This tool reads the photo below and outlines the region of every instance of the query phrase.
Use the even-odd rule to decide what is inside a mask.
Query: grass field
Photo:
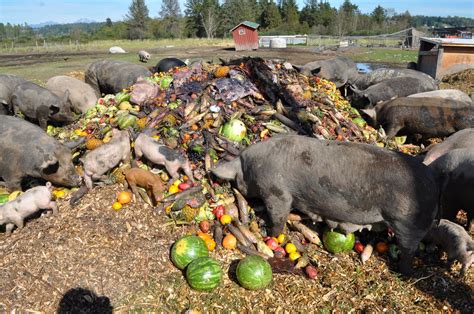
[[[0,54],[33,53],[72,52],[102,51],[106,53],[110,47],[115,46],[121,47],[125,50],[135,52],[144,48],[151,49],[160,49],[168,47],[182,47],[184,46],[195,47],[221,45],[228,45],[232,44],[232,40],[228,39],[215,39],[193,38],[187,38],[185,39],[172,39],[150,40],[100,40],[83,43],[77,45],[73,42],[50,43],[38,42],[38,46],[24,45],[12,46],[0,46]]]
[[[70,45],[39,47],[17,47],[12,53],[11,49],[0,48],[0,73],[7,73],[21,76],[29,80],[44,81],[53,76],[67,74],[77,71],[84,71],[89,64],[95,61],[103,59],[123,60],[139,63],[137,55],[138,50],[144,49],[151,53],[152,57],[147,66],[153,66],[161,59],[165,57],[176,57],[193,61],[201,59],[218,62],[220,58],[238,58],[246,56],[258,56],[266,58],[279,58],[295,64],[303,64],[307,62],[330,57],[336,54],[342,54],[351,58],[357,62],[398,63],[403,65],[411,61],[417,61],[417,51],[404,50],[391,48],[350,48],[344,51],[326,55],[316,54],[314,46],[290,47],[283,49],[261,49],[254,51],[234,51],[232,42],[228,40],[186,39],[183,40],[157,40],[131,41],[127,40],[113,41],[96,41],[78,46]],[[119,46],[126,50],[126,54],[108,54],[108,49],[112,46]]]

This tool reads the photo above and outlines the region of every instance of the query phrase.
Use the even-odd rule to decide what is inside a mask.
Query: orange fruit
[[[231,69],[227,66],[223,66],[219,67],[215,70],[214,75],[217,78],[221,78],[227,76],[230,70]]]
[[[209,251],[213,251],[216,247],[216,241],[215,243],[214,239],[210,238],[211,239],[205,240],[205,242],[207,247]]]
[[[132,194],[128,191],[123,191],[119,193],[117,197],[117,201],[122,205],[126,204],[130,202],[132,198]]]
[[[198,238],[199,237],[205,241],[212,239],[212,237],[208,234],[201,231],[198,231],[197,234]]]
[[[221,224],[224,225],[228,224],[232,221],[232,217],[229,215],[225,214],[221,216],[220,219]]]
[[[376,250],[379,254],[383,254],[387,252],[389,249],[388,245],[386,244],[388,243],[382,242],[378,242],[376,245]]]
[[[224,238],[222,242],[222,246],[227,249],[235,249],[237,245],[237,240],[235,236],[231,234],[227,234]]]

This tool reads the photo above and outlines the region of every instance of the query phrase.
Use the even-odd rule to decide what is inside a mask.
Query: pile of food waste
[[[232,160],[248,146],[281,134],[297,134],[338,141],[362,142],[414,154],[420,153],[420,146],[403,145],[403,140],[386,138],[383,129],[377,130],[371,127],[340,93],[334,83],[315,76],[309,77],[298,72],[288,63],[279,63],[256,58],[245,58],[222,65],[198,63],[142,79],[128,89],[114,95],[105,95],[81,119],[66,127],[48,126],[47,133],[63,142],[76,141],[81,144],[74,151],[74,159],[78,172],[82,174],[81,157],[112,139],[112,129],[129,130],[134,141],[140,133],[145,133],[156,141],[188,159],[192,172],[192,177],[183,173],[177,179],[164,168],[134,157],[133,165],[158,175],[163,184],[162,198],[156,199],[144,189],[137,188],[142,200],[167,214],[170,223],[178,225],[196,224],[198,232],[194,235],[201,240],[188,239],[183,247],[191,248],[190,252],[181,249],[175,259],[185,258],[187,254],[200,253],[195,258],[204,258],[202,243],[209,252],[221,247],[228,250],[238,249],[247,254],[260,256],[269,262],[274,272],[306,273],[309,278],[314,278],[317,272],[315,254],[323,251],[322,246],[331,252],[337,253],[354,249],[361,253],[363,262],[368,259],[375,247],[380,254],[388,252],[396,259],[398,253],[396,247],[390,247],[385,243],[377,246],[373,243],[365,246],[351,234],[346,236],[336,232],[317,232],[303,223],[303,218],[297,215],[289,216],[288,232],[275,238],[267,236],[265,221],[257,214],[263,207],[251,206],[245,198],[228,183],[215,182],[208,172],[220,162]],[[131,166],[123,163],[109,172],[105,184],[125,183],[124,171]],[[110,207],[118,211],[133,200],[132,193],[124,191]],[[208,265],[216,280],[220,275],[214,260],[200,260],[196,270]],[[195,287],[209,287],[190,274]],[[57,189],[54,193],[57,199],[72,191]],[[266,268],[265,263],[259,261],[249,265]],[[248,269],[243,276],[250,277],[256,275]]]

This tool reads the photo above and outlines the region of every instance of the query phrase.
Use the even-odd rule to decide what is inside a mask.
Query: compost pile
[[[63,141],[86,140],[73,154],[79,171],[82,175],[80,157],[111,139],[113,128],[127,129],[136,135],[145,130],[157,141],[182,154],[190,160],[194,178],[184,176],[172,181],[166,171],[138,160],[138,166],[158,174],[167,185],[163,200],[156,204],[148,196],[145,190],[140,190],[141,198],[160,212],[164,211],[172,224],[199,226],[198,236],[204,240],[209,252],[221,246],[227,249],[240,249],[243,253],[261,256],[270,260],[274,271],[293,272],[315,277],[317,264],[316,253],[322,245],[318,233],[304,225],[301,217],[294,215],[288,225],[291,231],[277,238],[267,237],[265,222],[256,212],[264,207],[251,207],[241,194],[227,183],[213,182],[208,173],[218,162],[233,159],[247,146],[280,134],[301,134],[318,138],[344,141],[363,142],[413,153],[417,152],[418,146],[400,146],[394,141],[387,140],[382,130],[376,130],[369,126],[341,95],[333,83],[317,77],[307,77],[295,71],[289,63],[278,63],[256,58],[244,58],[225,65],[215,65],[199,63],[142,79],[128,89],[113,95],[106,95],[78,121],[72,125],[61,128],[48,127],[47,133]],[[130,165],[124,164],[110,171],[106,184],[125,183],[123,170]],[[130,192],[121,192],[111,207],[118,211],[131,200]],[[53,192],[58,199],[69,192],[63,188]],[[391,250],[393,258],[397,258],[397,250],[395,246]],[[352,243],[344,244],[350,251],[355,244],[352,238]],[[359,243],[359,253],[363,253],[363,245]],[[365,252],[365,260],[370,257],[370,252]],[[340,253],[341,248],[332,248]]]
[[[128,129],[136,135],[145,129],[155,140],[188,157],[191,163],[195,182],[184,176],[177,180],[171,180],[167,172],[139,160],[138,167],[158,173],[164,182],[168,182],[163,200],[155,204],[143,189],[140,193],[145,202],[165,212],[171,222],[177,225],[193,224],[199,225],[200,231],[196,234],[203,239],[210,251],[221,245],[228,249],[239,248],[243,253],[260,255],[265,258],[289,256],[287,260],[273,259],[273,268],[277,271],[301,272],[304,267],[311,266],[312,256],[321,244],[318,233],[301,223],[301,216],[293,215],[288,226],[294,231],[277,239],[267,237],[265,220],[254,213],[264,207],[252,208],[241,194],[227,183],[213,182],[208,173],[218,162],[233,159],[247,146],[280,134],[301,134],[322,139],[368,143],[416,154],[420,147],[398,144],[385,138],[383,130],[376,130],[368,125],[341,95],[333,83],[317,77],[307,77],[297,72],[287,63],[275,63],[258,58],[246,58],[233,61],[228,65],[216,65],[197,63],[189,67],[177,68],[169,73],[162,73],[140,80],[128,89],[114,95],[106,95],[77,122],[65,128],[48,127],[48,134],[67,141],[85,138],[85,144],[74,153],[76,159],[111,139],[112,128]],[[130,165],[122,165],[110,172],[106,184],[124,183],[123,170]],[[116,203],[111,204],[116,211],[130,201],[130,197],[119,196]],[[64,190],[57,190],[54,195],[61,197]],[[392,254],[395,259],[398,253],[395,246]],[[83,171],[79,162],[78,171]]]

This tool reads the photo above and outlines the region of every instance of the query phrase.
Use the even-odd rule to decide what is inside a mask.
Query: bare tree
[[[219,13],[217,8],[212,6],[209,7],[206,8],[205,7],[201,13],[200,12],[202,24],[205,30],[207,37],[207,38],[212,39],[214,38],[219,27]]]

